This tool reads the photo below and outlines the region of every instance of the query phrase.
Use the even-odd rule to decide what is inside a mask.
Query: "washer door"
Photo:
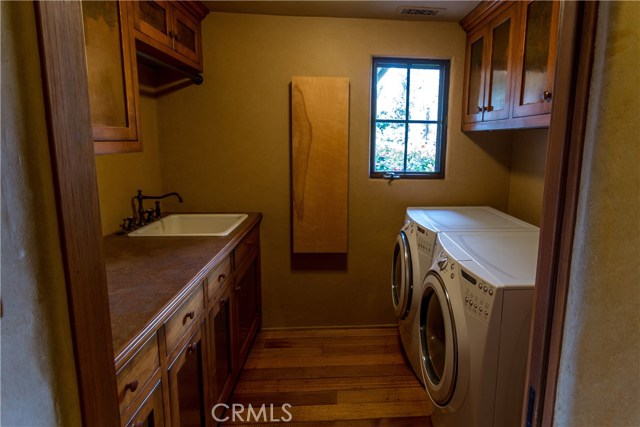
[[[410,310],[413,288],[413,280],[411,260],[411,255],[408,240],[404,231],[400,231],[396,240],[393,254],[391,283],[392,295],[392,300],[396,316],[400,319],[406,318]]]
[[[458,354],[456,330],[450,298],[442,280],[436,272],[430,271],[425,278],[424,287],[420,307],[420,340],[422,373],[427,390],[434,403],[443,408],[450,402],[455,390],[458,370]]]

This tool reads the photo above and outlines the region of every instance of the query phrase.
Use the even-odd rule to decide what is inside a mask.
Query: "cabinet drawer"
[[[244,239],[240,243],[234,250],[234,256],[235,264],[236,268],[242,264],[246,257],[250,255],[255,249],[259,247],[259,227],[254,227]]]
[[[211,270],[207,276],[207,296],[208,300],[212,299],[215,296],[221,291],[223,285],[229,278],[231,274],[231,262],[230,257],[226,257],[223,261],[219,263],[216,267]]]
[[[199,285],[190,298],[183,303],[180,307],[165,323],[165,331],[167,354],[171,353],[181,338],[188,330],[194,321],[198,319],[204,308],[204,304],[203,287]]]
[[[121,413],[125,410],[136,397],[150,379],[155,371],[160,367],[159,360],[158,344],[156,335],[154,334],[117,374],[117,384],[119,407]]]

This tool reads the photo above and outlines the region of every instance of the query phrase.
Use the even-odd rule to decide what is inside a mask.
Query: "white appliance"
[[[536,227],[490,207],[484,206],[462,206],[458,207],[409,207],[406,211],[405,222],[397,237],[393,253],[392,272],[392,300],[396,316],[398,317],[400,334],[405,352],[416,375],[422,381],[419,352],[419,334],[418,313],[423,280],[432,263],[437,234],[446,231],[501,230],[538,230]]]
[[[439,235],[433,264],[424,281],[419,312],[421,370],[427,391],[436,408],[432,418],[433,427],[508,427],[520,425],[536,268],[539,232],[535,230],[508,231],[443,232]]]

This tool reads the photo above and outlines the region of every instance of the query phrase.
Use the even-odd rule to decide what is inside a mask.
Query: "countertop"
[[[209,269],[220,260],[229,254],[240,241],[262,218],[261,213],[249,213],[247,218],[228,236],[220,237],[129,237],[125,235],[111,235],[104,238],[104,248],[108,286],[114,354],[117,368],[155,332],[164,322],[173,308],[178,306],[201,281]]]

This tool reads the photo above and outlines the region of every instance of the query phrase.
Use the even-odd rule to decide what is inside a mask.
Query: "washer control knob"
[[[438,268],[439,266],[440,271],[442,271],[447,268],[448,263],[448,259],[446,256],[442,256],[444,257],[439,258],[437,262]]]
[[[483,289],[484,292],[487,292],[488,291],[488,287],[486,286],[484,286]]]
[[[491,289],[489,289],[488,293],[489,291],[489,295],[493,295],[493,290]]]

